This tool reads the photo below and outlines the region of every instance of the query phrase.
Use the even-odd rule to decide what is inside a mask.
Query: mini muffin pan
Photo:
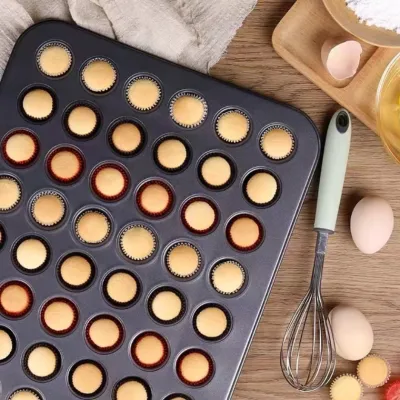
[[[314,171],[320,151],[319,135],[310,119],[298,110],[173,64],[69,24],[51,21],[31,27],[17,42],[0,85],[0,329],[0,377],[4,399],[30,398],[35,399],[150,399],[226,400],[230,398]]]

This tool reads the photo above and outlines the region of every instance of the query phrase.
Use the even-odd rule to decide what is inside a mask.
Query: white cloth
[[[0,77],[3,72],[16,39],[28,26],[45,19],[59,19],[74,22],[81,26],[169,60],[206,73],[220,59],[237,30],[254,7],[258,0],[0,0]]]

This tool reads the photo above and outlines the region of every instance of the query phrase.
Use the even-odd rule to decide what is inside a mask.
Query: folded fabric
[[[1,0],[0,15],[0,75],[2,74],[15,42],[23,31],[31,25],[46,19],[57,19],[74,22],[81,26],[169,60],[206,73],[221,57],[243,21],[255,6],[257,0]]]

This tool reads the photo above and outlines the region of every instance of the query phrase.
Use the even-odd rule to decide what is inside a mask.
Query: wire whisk
[[[315,258],[313,272],[309,289],[290,321],[283,340],[280,360],[283,373],[290,385],[302,392],[309,392],[321,388],[329,382],[335,370],[336,362],[335,344],[330,323],[325,311],[321,290],[322,273],[326,246],[329,234],[325,232],[318,232]],[[305,336],[311,328],[311,343],[305,342]],[[301,353],[303,349],[304,353],[308,352],[308,356]]]

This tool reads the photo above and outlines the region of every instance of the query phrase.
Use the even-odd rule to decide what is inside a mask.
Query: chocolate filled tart
[[[58,350],[52,345],[48,343],[37,343],[29,348],[24,355],[23,366],[26,374],[32,379],[39,381],[45,381],[53,379],[59,372],[61,368],[61,356]]]
[[[85,164],[84,157],[78,149],[68,146],[64,146],[53,149],[47,159],[47,168],[48,172],[53,179],[60,183],[69,184],[76,182],[80,177],[84,169]]]
[[[112,396],[112,400],[152,400],[152,395],[150,387],[147,382],[140,378],[136,377],[127,377],[118,382],[115,386],[113,392]]]
[[[148,309],[151,316],[154,320],[161,324],[173,324],[179,321],[184,315],[186,311],[186,301],[184,297],[177,289],[170,287],[160,287],[151,294],[148,301]]]
[[[41,321],[44,328],[53,335],[66,335],[72,332],[75,328],[78,322],[79,313],[78,309],[74,303],[68,299],[59,297],[60,298],[54,298],[46,302],[41,311]]]
[[[124,337],[124,329],[122,323],[116,318],[110,315],[103,314],[105,315],[98,315],[89,321],[86,327],[86,338],[89,345],[97,351],[104,353],[108,353],[114,351],[122,344]]]
[[[190,386],[200,386],[204,385],[210,381],[214,372],[214,365],[212,359],[205,351],[198,349],[189,349],[180,355],[177,362],[177,373],[182,382]]]
[[[35,235],[29,235],[18,240],[13,250],[13,259],[16,266],[24,272],[30,273],[30,272],[34,273],[41,272],[47,266],[50,259],[50,247],[44,239]]]
[[[4,326],[0,326],[0,364],[3,364],[9,361],[14,355],[16,351],[17,347],[17,343],[16,338],[13,332],[8,328]]]
[[[94,262],[87,254],[75,252],[65,255],[58,264],[58,276],[62,284],[71,290],[85,290],[93,281],[96,275]]]
[[[70,371],[68,381],[73,392],[80,397],[97,397],[104,389],[107,383],[106,376],[106,372],[103,366],[96,361],[88,360],[82,360],[73,366]]]
[[[122,269],[118,269],[109,274],[104,281],[103,286],[103,292],[105,297],[109,303],[116,307],[128,307],[133,305],[139,297],[141,292],[141,286],[137,277],[130,271]]]
[[[15,280],[4,282],[0,287],[0,313],[7,317],[14,318],[21,318],[28,314],[32,307],[34,299],[32,291],[29,286],[25,283],[21,281]]]
[[[135,338],[131,347],[131,355],[136,364],[145,369],[156,369],[163,365],[167,358],[169,350],[166,340],[159,334],[155,332],[144,332]]]
[[[16,130],[7,135],[3,140],[2,145],[3,157],[11,164],[18,167],[26,167],[32,164],[36,159],[40,151],[39,141],[36,136],[36,135],[29,131],[20,129],[21,130]]]

